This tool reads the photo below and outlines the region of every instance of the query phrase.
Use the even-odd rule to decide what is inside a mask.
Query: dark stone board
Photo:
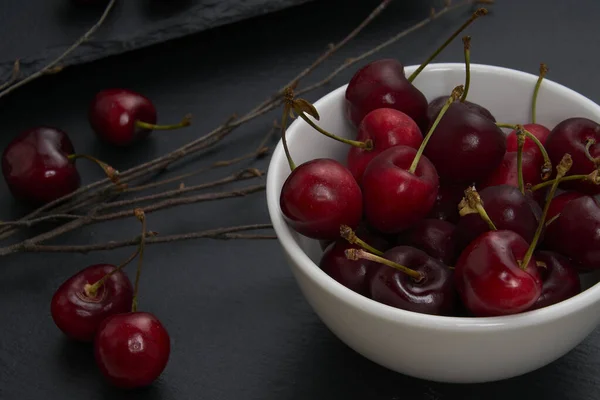
[[[82,45],[61,64],[70,65],[87,62],[180,37],[208,29],[295,6],[312,0],[118,0],[104,24],[88,42]],[[62,53],[99,19],[107,2],[97,5],[76,5],[74,0],[3,0],[0,11],[0,25],[3,37],[0,52],[0,77],[9,78],[15,59],[20,59],[22,73],[26,75],[36,71]]]

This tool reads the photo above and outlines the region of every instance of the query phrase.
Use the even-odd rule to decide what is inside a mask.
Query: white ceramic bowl
[[[335,335],[353,349],[374,362],[403,374],[434,381],[470,383],[498,380],[520,375],[541,367],[559,358],[580,343],[600,323],[600,286],[596,275],[586,275],[583,283],[586,290],[571,299],[543,309],[510,316],[486,318],[466,318],[431,316],[398,309],[376,302],[351,291],[328,276],[317,266],[321,253],[318,242],[301,236],[288,227],[282,217],[279,202],[281,188],[290,171],[280,142],[270,161],[267,182],[267,198],[270,216],[280,243],[301,291],[316,313]],[[500,67],[471,64],[471,86],[468,99],[488,108],[500,122],[525,123],[530,120],[530,101],[537,76]],[[600,120],[600,106],[572,90],[546,79],[540,89],[537,108],[537,121],[551,128],[567,117],[579,116]],[[291,153],[296,164],[319,157],[331,157],[344,162],[347,146],[327,138],[317,132],[299,118],[288,127],[287,136]],[[431,64],[413,82],[429,100],[441,95],[448,95],[454,87],[464,82],[464,64]],[[346,85],[331,92],[315,103],[321,117],[319,125],[332,132],[349,138],[356,132],[344,117],[344,96]],[[407,76],[417,67],[406,67]]]

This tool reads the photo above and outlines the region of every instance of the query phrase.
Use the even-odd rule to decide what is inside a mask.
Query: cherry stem
[[[591,161],[598,167],[600,163],[600,158],[595,158],[591,155],[590,151],[590,147],[595,144],[596,144],[596,140],[592,138],[588,138],[586,142],[585,149],[585,153],[587,158]]]
[[[465,196],[459,204],[459,212],[460,216],[464,216],[469,214],[473,214],[477,213],[488,225],[491,230],[497,230],[497,228],[487,213],[484,207],[483,202],[479,194],[474,187],[470,187],[465,190]]]
[[[137,219],[141,222],[142,226],[142,232],[140,238],[138,263],[134,287],[134,293],[132,303],[132,312],[136,312],[138,308],[138,299],[139,283],[141,274],[145,244],[146,234],[146,220],[144,212],[140,209],[136,209],[134,212]]]
[[[94,157],[89,155],[83,154],[71,154],[67,156],[68,160],[73,161],[80,158],[86,159],[95,163],[100,166],[108,178],[115,184],[120,185],[119,178],[119,171],[115,169],[111,166],[102,161],[101,161]]]
[[[571,167],[573,162],[570,154],[566,153],[561,160],[559,164],[556,168],[557,172],[557,179],[555,179],[548,194],[540,221],[532,241],[520,265],[523,270],[525,270],[531,258],[539,240],[542,231],[546,225],[546,219],[549,208],[561,178],[564,177]]]
[[[593,171],[593,172],[587,175],[580,174],[576,175],[570,175],[559,179],[559,184],[563,182],[569,181],[580,180],[587,180],[597,185],[600,185],[600,175],[597,169]],[[551,180],[541,183],[531,187],[530,191],[535,191],[551,185],[558,179],[556,178]]]
[[[552,164],[550,160],[549,156],[544,146],[537,137],[527,130],[521,125],[508,124],[500,123],[495,124],[500,128],[507,128],[512,129],[518,132],[520,130],[530,139],[537,145],[541,153],[544,160],[544,163],[541,170],[541,176],[542,180],[546,180],[550,177],[552,170]]]
[[[372,254],[364,250],[356,249],[345,249],[345,254],[348,259],[356,261],[360,259],[363,259],[383,264],[396,269],[408,275],[413,278],[416,282],[420,282],[425,276],[420,272],[399,264],[374,254]]]
[[[408,171],[414,175],[421,157],[426,146],[428,142],[434,131],[437,127],[442,118],[452,103],[460,98],[464,90],[461,84],[454,89],[435,120],[424,139],[419,148]]]
[[[300,112],[298,115],[312,127],[319,132],[328,137],[340,142],[356,147],[364,149],[369,150],[369,151],[373,149],[373,143],[371,139],[369,139],[364,142],[347,139],[338,136],[328,132],[321,128],[308,118],[304,112]]]
[[[462,39],[464,47],[465,73],[466,74],[465,79],[464,91],[460,99],[461,102],[464,102],[466,100],[470,85],[470,48],[471,36],[466,36]]]
[[[384,254],[382,251],[376,249],[368,244],[358,237],[354,231],[350,227],[346,225],[341,225],[340,229],[340,233],[341,237],[348,241],[349,243],[357,245],[370,252],[380,256]]]
[[[431,55],[409,76],[408,81],[412,83],[413,81],[428,64],[432,61],[465,29],[480,16],[488,15],[488,10],[484,8],[478,8],[472,15],[465,23],[461,26]]]
[[[523,174],[522,162],[523,148],[525,140],[525,135],[521,126],[520,126],[516,133],[517,137],[517,142],[518,146],[517,151],[517,163],[518,181],[518,185],[519,189],[524,196],[525,190]]]
[[[548,71],[548,67],[543,63],[540,64],[539,76],[535,86],[532,101],[532,109],[531,111],[532,123],[536,123],[536,106],[539,89],[543,80],[545,76]]]
[[[132,261],[136,258],[140,251],[139,246],[134,253],[129,256],[127,260],[126,260],[113,270],[105,275],[93,284],[86,284],[84,287],[84,292],[88,297],[93,298],[96,296],[97,292],[111,276],[120,271]]]
[[[174,130],[189,126],[191,125],[192,118],[191,114],[187,114],[179,123],[170,125],[158,125],[149,123],[142,121],[136,120],[135,123],[136,127],[143,129],[154,130]]]
[[[291,110],[291,106],[289,102],[284,102],[284,108],[282,116],[281,127],[281,134],[282,142],[288,163],[292,172],[296,167],[291,156],[288,146],[286,136],[287,124],[287,120]],[[291,96],[293,99],[293,92],[291,88],[285,88],[285,96],[287,97]]]

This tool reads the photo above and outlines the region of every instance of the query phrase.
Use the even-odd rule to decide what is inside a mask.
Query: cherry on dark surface
[[[431,210],[428,215],[428,218],[435,218],[453,223],[454,224],[458,223],[460,218],[459,211],[459,205],[464,195],[464,191],[468,185],[447,185],[441,182],[435,202]]]
[[[358,226],[362,219],[363,205],[363,199],[360,187],[348,169],[334,159],[315,159],[295,167],[284,183],[280,194],[280,206],[286,222],[299,233],[308,237],[321,240],[336,240],[339,236],[339,226],[347,225],[354,229]]]
[[[378,267],[372,275],[369,288],[372,299],[381,303],[398,308],[419,313],[437,315],[454,315],[457,297],[454,285],[452,272],[448,266],[428,255],[424,251],[408,246],[396,246],[386,252],[380,257],[361,251],[350,250],[346,255],[350,258],[361,258],[365,257],[384,264]]]
[[[600,269],[600,234],[600,206],[594,197],[585,195],[565,202],[558,217],[547,225],[544,244],[546,249],[550,249],[567,257],[573,261],[576,268],[581,272]],[[556,207],[561,207],[559,202]]]
[[[187,115],[179,124],[169,125],[156,125],[157,119],[157,113],[154,104],[146,97],[132,90],[115,88],[103,90],[96,94],[89,107],[88,116],[91,127],[103,141],[116,146],[128,146],[148,136],[154,130],[167,130],[178,129],[190,125],[191,117]]]
[[[359,124],[356,140],[363,142],[371,140],[373,145],[373,149],[366,149],[354,146],[350,148],[347,157],[347,167],[360,185],[365,170],[369,162],[376,156],[386,149],[399,145],[403,145],[417,149],[423,141],[423,135],[417,124],[406,114],[400,111],[390,108],[382,108],[371,111],[367,114]]]
[[[90,285],[92,285],[117,268],[116,266],[107,264],[96,264],[86,268],[66,280],[56,291],[51,300],[51,315],[57,327],[69,337],[78,341],[91,342],[94,337],[101,322],[109,316],[114,314],[126,312],[130,310],[133,297],[133,288],[128,276],[121,271],[115,272],[106,279],[102,285],[95,291],[90,291]]]
[[[34,206],[45,204],[69,194],[78,189],[81,183],[81,179],[73,161],[68,156],[74,153],[74,147],[67,134],[61,130],[52,127],[42,126],[23,131],[8,144],[2,155],[2,172],[8,187],[14,197],[18,200]]]
[[[538,251],[534,253],[537,262],[545,265],[538,269],[542,280],[542,290],[541,294],[530,310],[542,308],[554,304],[558,303],[574,296],[581,292],[581,285],[578,272],[569,259],[555,252],[547,251]]]
[[[508,185],[501,185],[485,188],[478,194],[484,209],[496,229],[513,231],[523,238],[528,244],[533,240],[543,210],[538,205],[532,198],[521,193],[518,188]],[[491,229],[489,224],[478,212],[474,204],[478,204],[477,193],[470,188],[467,192],[464,213],[469,212],[462,216],[454,231],[454,239],[457,251],[460,252],[478,237]]]
[[[598,169],[598,163],[600,159],[600,124],[586,118],[576,117],[564,120],[555,126],[546,140],[545,146],[553,164],[559,160],[565,152],[571,154],[573,161],[573,166],[568,174],[573,175],[578,175],[589,174]],[[575,190],[586,194],[593,195],[600,194],[600,186],[587,181],[570,181],[561,183],[560,187],[569,190]]]
[[[398,236],[398,245],[404,245],[414,247],[425,252],[430,256],[441,261],[447,265],[453,265],[455,261],[455,247],[453,237],[455,225],[447,221],[436,219],[427,218],[418,222],[414,227]]]
[[[100,326],[94,341],[94,353],[97,365],[105,378],[113,385],[122,388],[136,388],[149,385],[158,378],[166,367],[170,354],[170,338],[168,332],[158,318],[149,313],[137,311],[113,315],[105,319]]]

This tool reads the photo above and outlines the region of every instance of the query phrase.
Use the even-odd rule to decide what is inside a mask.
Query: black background
[[[149,388],[128,393],[110,388],[98,374],[89,347],[68,342],[53,324],[49,314],[50,299],[58,284],[83,267],[100,262],[119,263],[133,249],[87,254],[19,254],[0,260],[0,398],[113,399],[121,398],[170,399],[422,399],[426,400],[465,399],[599,399],[600,335],[598,331],[563,358],[535,372],[506,381],[477,385],[448,385],[417,380],[388,371],[355,354],[324,327],[301,296],[276,241],[221,242],[206,240],[149,246],[141,285],[140,308],[158,316],[169,330],[172,340],[171,360],[160,379]],[[41,124],[55,125],[69,132],[78,152],[95,154],[122,170],[175,148],[214,128],[235,112],[245,112],[271,94],[321,53],[331,41],[339,40],[363,19],[378,2],[365,1],[349,6],[347,1],[333,0],[312,3],[145,49],[70,69],[26,86],[0,102],[0,147],[4,147],[20,130]],[[573,2],[541,0],[524,2],[504,0],[491,7],[493,13],[472,25],[472,62],[505,66],[534,73],[542,61],[550,65],[549,77],[595,100],[600,99],[600,81],[597,76],[600,29],[596,21],[600,5],[594,0]],[[144,143],[130,150],[115,150],[99,143],[91,133],[86,118],[87,103],[96,91],[111,86],[124,86],[143,92],[155,101],[161,122],[174,121],[189,111],[194,114],[194,125],[185,131],[156,133]],[[246,198],[189,206],[148,215],[149,228],[167,234],[240,224],[269,222],[263,193]],[[350,56],[356,55],[425,17],[435,2],[398,1],[365,32],[329,60],[311,79],[319,78]],[[466,8],[451,13],[371,58],[396,57],[407,65],[418,64],[469,15]],[[273,113],[238,130],[216,152],[199,156],[187,170],[252,151],[279,113]],[[140,227],[134,218],[90,227],[64,236],[53,243],[86,243],[120,239],[136,235]],[[14,203],[2,181],[0,185],[0,219],[16,218],[26,210]],[[356,68],[342,74],[330,85],[306,96],[313,102],[328,91],[347,82]],[[437,61],[462,61],[461,41],[454,42]],[[86,183],[102,177],[93,165],[81,162],[79,168]],[[188,184],[221,177],[243,165],[193,178]],[[268,158],[253,165],[266,167]]]

